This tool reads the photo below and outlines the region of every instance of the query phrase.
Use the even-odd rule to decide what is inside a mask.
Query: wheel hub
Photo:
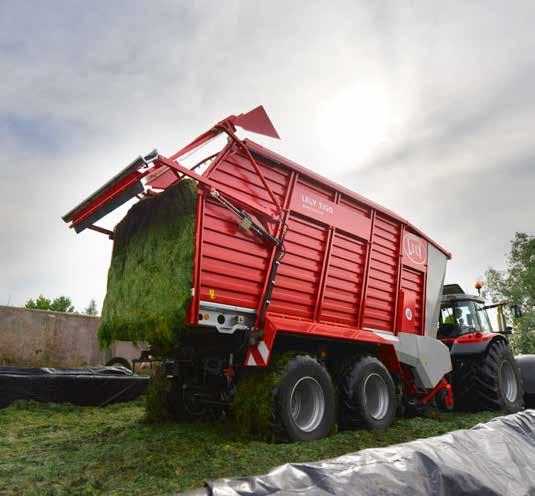
[[[298,428],[305,432],[310,432],[316,429],[320,424],[324,416],[325,408],[325,399],[322,387],[317,380],[311,377],[303,377],[293,387],[290,398],[291,414],[293,420]]]
[[[380,420],[384,418],[388,411],[390,398],[389,397],[388,388],[386,383],[380,375],[376,373],[371,373],[366,379],[364,385],[364,397],[366,404],[366,408],[371,417],[372,417],[376,420]]]
[[[518,389],[516,377],[514,372],[513,367],[510,362],[506,361],[502,363],[500,371],[500,375],[502,390],[504,396],[507,401],[512,402],[516,401]]]

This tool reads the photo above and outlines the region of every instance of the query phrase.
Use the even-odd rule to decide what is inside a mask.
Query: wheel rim
[[[388,389],[387,385],[383,378],[378,373],[371,373],[366,379],[364,385],[364,396],[366,409],[370,416],[376,420],[380,420],[384,418],[388,411],[390,401]]]
[[[305,432],[310,432],[316,429],[320,424],[324,416],[325,408],[325,401],[323,389],[316,379],[307,376],[300,379],[294,386],[290,396],[291,416],[296,426],[301,430]]]
[[[502,365],[500,373],[501,378],[501,382],[503,394],[506,400],[510,402],[515,402],[517,395],[517,383],[513,368],[510,362],[506,361]]]

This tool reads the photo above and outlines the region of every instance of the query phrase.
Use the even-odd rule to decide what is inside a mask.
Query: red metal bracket
[[[142,178],[148,177],[145,185],[160,184],[162,190],[186,176],[198,181],[200,185],[210,190],[217,189],[239,204],[252,210],[255,214],[264,216],[273,223],[280,220],[281,210],[280,205],[248,149],[235,135],[236,126],[254,132],[277,138],[279,136],[262,106],[260,106],[248,112],[237,116],[232,115],[223,120],[168,158],[159,155],[154,151],[145,157],[137,159],[102,187],[63,217],[64,222],[71,222],[71,226],[79,233],[87,227],[102,233],[102,228],[95,227],[94,223],[125,202],[143,192]],[[228,134],[231,139],[243,148],[275,206],[278,211],[274,212],[238,193],[229,191],[223,186],[217,185],[213,182],[176,162],[178,158],[206,143],[222,132]],[[168,171],[175,176],[172,180],[161,180]],[[206,159],[197,164],[193,169],[206,161]],[[224,154],[215,159],[216,163]],[[224,150],[229,151],[229,143]]]
[[[211,180],[183,166],[176,162],[162,156],[158,156],[155,161],[156,164],[166,166],[173,170],[175,170],[188,177],[197,181],[202,186],[210,191],[215,190],[222,192],[228,197],[232,199],[241,205],[249,208],[259,214],[264,216],[273,221],[279,221],[279,215],[267,209],[259,204],[253,202],[248,198],[242,195],[215,183]]]
[[[442,389],[446,390],[446,404],[449,408],[453,407],[453,392],[451,386],[445,378],[442,378],[440,382],[431,390],[417,401],[421,404],[425,405],[429,403],[436,395]]]
[[[237,137],[232,129],[228,126],[224,125],[224,123],[222,123],[217,126],[227,133],[230,138],[239,146],[244,150],[251,164],[255,170],[262,183],[262,184],[267,191],[272,201],[277,208],[280,214],[282,208],[277,198],[275,197],[273,192],[257,164],[251,153],[245,144]]]

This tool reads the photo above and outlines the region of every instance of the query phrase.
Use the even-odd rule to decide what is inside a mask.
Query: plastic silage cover
[[[147,342],[164,351],[177,343],[183,328],[191,295],[193,266],[196,201],[196,184],[189,180],[184,180],[165,190],[157,196],[144,199],[135,204],[114,230],[114,246],[108,276],[107,294],[103,305],[99,339],[103,346],[107,346],[114,340]]]
[[[459,430],[437,437],[420,440],[384,448],[370,449],[319,462],[282,465],[265,475],[228,479],[222,479],[206,483],[207,487],[187,494],[224,496],[249,495],[305,495],[414,496],[448,495],[515,496],[535,494],[535,410],[528,410],[517,414],[501,417],[467,430]]]
[[[44,402],[63,403],[69,403],[84,406],[102,406],[113,403],[133,400],[145,392],[148,382],[148,377],[135,375],[129,370],[123,367],[49,368],[23,368],[3,366],[0,369],[0,409],[8,406],[13,402],[19,400],[32,400]]]

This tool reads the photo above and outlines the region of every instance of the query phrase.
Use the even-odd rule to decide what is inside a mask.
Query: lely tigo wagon
[[[137,313],[141,322],[170,291],[177,308],[159,318],[159,313],[146,318],[143,333],[137,335],[153,344],[152,355],[163,359],[163,372],[172,379],[179,417],[201,414],[207,408],[226,408],[252,369],[267,368],[278,356],[290,355],[273,392],[273,419],[291,440],[318,439],[328,434],[337,420],[342,426],[363,425],[370,428],[387,428],[399,410],[418,410],[434,400],[445,409],[453,406],[451,334],[443,344],[437,334],[448,252],[400,216],[249,140],[237,138],[236,127],[275,138],[279,137],[262,106],[247,113],[226,118],[169,158],[155,151],[136,160],[64,217],[78,233],[88,228],[109,235],[115,242],[105,310],[109,317],[109,340],[124,327],[136,334],[136,322],[128,321],[130,313]],[[521,384],[504,335],[495,333],[479,351],[480,355],[498,345],[499,363],[512,363],[507,378],[516,385],[515,394],[506,398],[496,377],[496,405],[513,411],[522,407]],[[130,298],[111,305],[111,290],[119,298],[130,290],[124,275],[150,261],[140,299]],[[183,157],[218,135],[228,136],[222,149],[188,169],[180,163]],[[113,232],[96,225],[98,220],[128,200],[140,200]],[[164,284],[167,289],[154,298],[153,279],[166,277],[166,267],[178,272]],[[141,235],[150,228],[156,211],[161,229],[148,240]],[[154,255],[159,241],[170,246],[166,257]],[[474,322],[470,331],[474,341],[482,341],[480,325]],[[127,253],[135,238],[136,259]],[[145,306],[143,295],[153,295],[153,304]]]

